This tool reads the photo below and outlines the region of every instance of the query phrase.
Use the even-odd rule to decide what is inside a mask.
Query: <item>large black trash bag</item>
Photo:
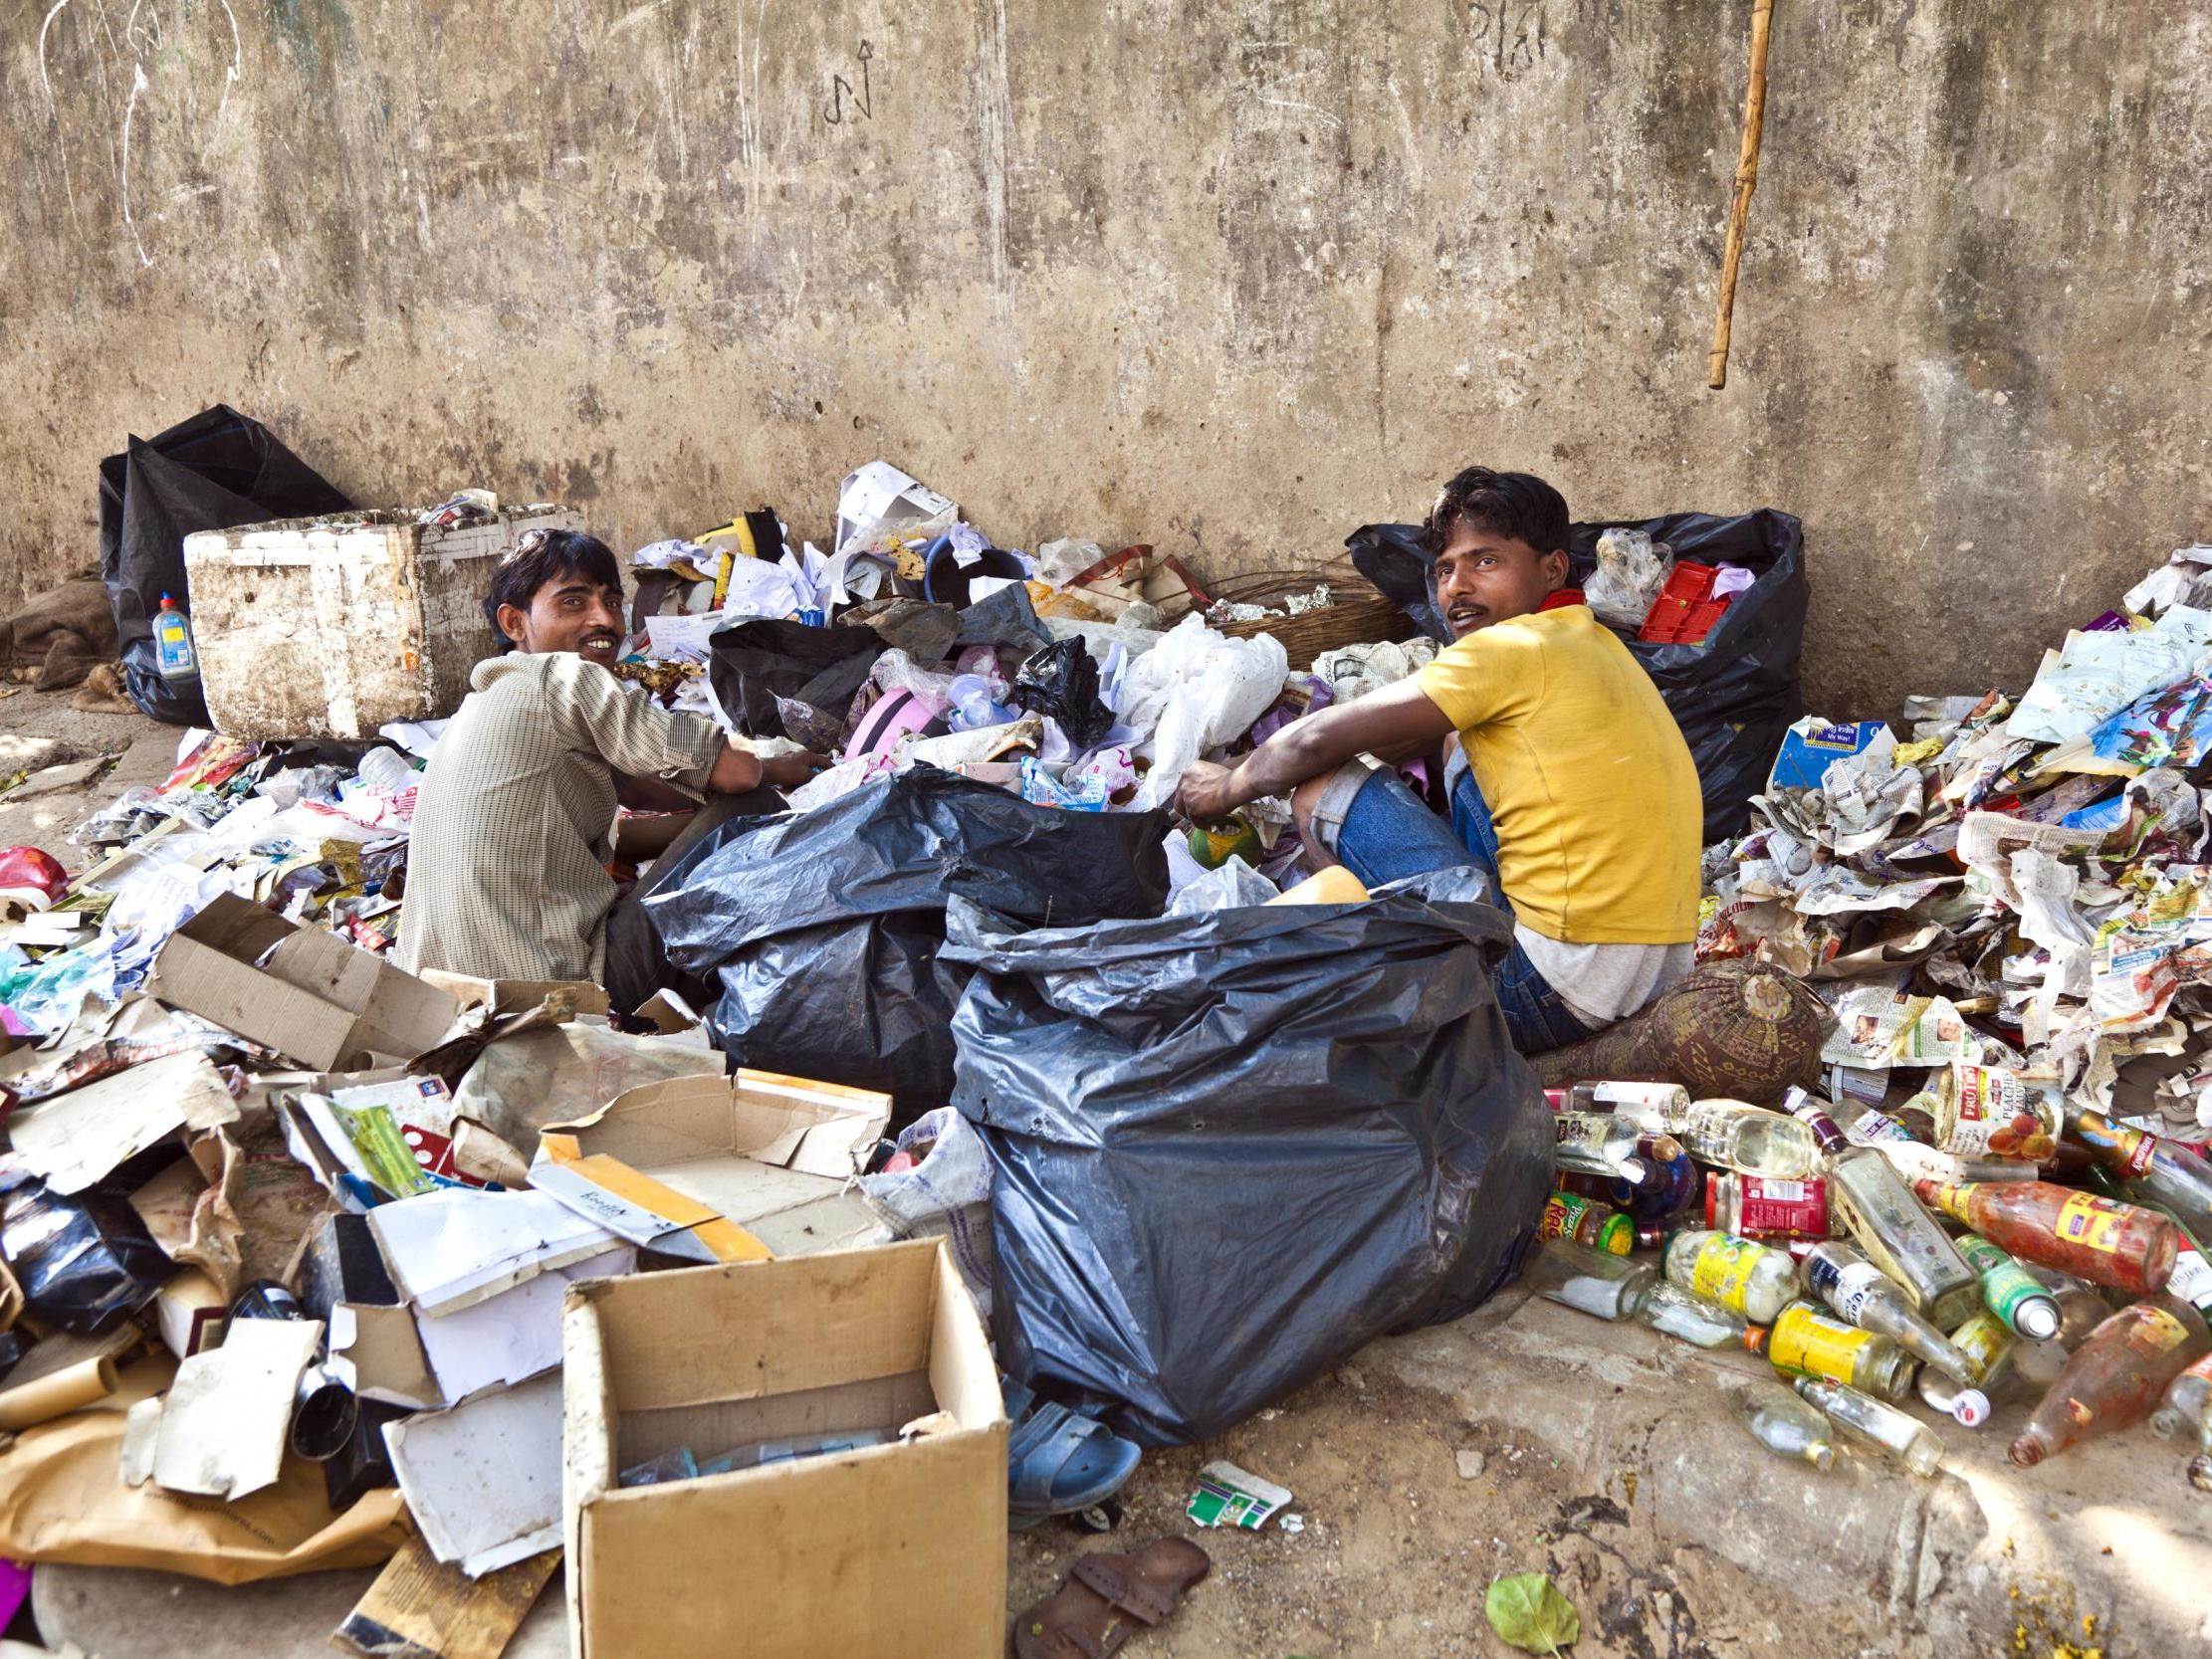
[[[131,435],[124,451],[101,462],[102,577],[115,619],[128,695],[148,716],[174,725],[210,725],[198,679],[171,684],[159,675],[151,625],[164,592],[190,610],[181,541],[191,531],[347,511],[353,504],[284,446],[261,423],[218,404],[146,441]]]
[[[1628,640],[1628,648],[1658,686],[1687,742],[1698,770],[1705,809],[1703,839],[1707,844],[1740,834],[1748,824],[1748,802],[1764,785],[1786,728],[1804,714],[1800,680],[1803,628],[1809,601],[1800,520],[1786,513],[1764,509],[1739,518],[1683,513],[1651,519],[1575,524],[1570,531],[1574,581],[1581,582],[1594,570],[1597,537],[1607,528],[1636,527],[1671,544],[1675,557],[1705,564],[1732,563],[1755,571],[1754,586],[1735,596],[1719,622],[1701,644],[1654,644]],[[1422,545],[1417,526],[1371,523],[1346,538],[1357,568],[1436,640],[1448,643],[1451,634],[1435,607],[1429,577],[1433,559]]]
[[[945,1103],[952,1086],[951,1017],[971,970],[939,959],[947,899],[963,895],[1025,924],[1084,926],[1107,918],[1157,915],[1168,896],[1164,815],[1067,812],[1030,804],[996,787],[925,766],[869,785],[811,811],[739,819],[721,827],[657,884],[642,906],[673,965],[721,987],[708,1023],[719,1044],[742,1064],[895,1094],[901,1114]]]
[[[708,678],[715,701],[745,733],[760,736],[788,735],[776,703],[779,698],[789,699],[841,717],[887,646],[873,628],[819,627],[786,620],[755,619],[716,632],[709,639]]]
[[[1257,907],[1024,933],[963,902],[953,906],[944,955],[978,967],[953,1024],[959,1051],[954,1106],[980,1128],[992,1157],[997,1352],[1014,1377],[1104,1401],[1117,1429],[1153,1446],[1206,1439],[1230,1427],[1392,1329],[1459,1316],[1511,1279],[1532,1239],[1552,1178],[1552,1124],[1534,1075],[1514,1050],[1489,988],[1488,966],[1511,943],[1510,921],[1483,901],[1480,873],[1451,869],[1388,885],[1366,903],[1340,907]]]

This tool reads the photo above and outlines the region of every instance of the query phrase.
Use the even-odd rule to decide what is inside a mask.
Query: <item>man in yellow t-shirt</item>
[[[1179,807],[1196,822],[1212,821],[1256,798],[1288,794],[1312,858],[1342,864],[1369,886],[1434,869],[1475,864],[1490,877],[1494,899],[1514,916],[1516,945],[1492,976],[1514,1043],[1526,1053],[1561,1046],[1641,1009],[1689,968],[1696,929],[1702,801],[1694,763],[1659,692],[1625,647],[1568,588],[1568,518],[1564,499],[1540,478],[1473,468],[1460,473],[1441,492],[1426,523],[1436,603],[1455,639],[1413,678],[1289,725],[1232,767],[1200,763],[1181,782]],[[1430,751],[1456,733],[1448,828],[1388,764]]]

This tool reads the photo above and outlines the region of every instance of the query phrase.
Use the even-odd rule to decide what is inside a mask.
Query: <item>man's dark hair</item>
[[[1501,473],[1473,466],[1455,475],[1440,491],[1423,526],[1423,541],[1432,556],[1440,554],[1458,523],[1525,542],[1540,554],[1569,546],[1568,507],[1559,492],[1541,478],[1523,473]]]
[[[540,588],[550,582],[579,574],[596,585],[621,589],[620,569],[614,553],[604,542],[586,533],[557,529],[527,530],[499,565],[482,606],[502,651],[521,643],[507,638],[499,627],[498,614],[501,607],[510,604],[527,611]]]

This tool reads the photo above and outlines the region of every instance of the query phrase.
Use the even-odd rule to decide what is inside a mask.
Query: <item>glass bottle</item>
[[[1622,1255],[1630,1253],[1636,1233],[1631,1219],[1600,1201],[1556,1190],[1548,1199],[1539,1224],[1540,1239],[1560,1239]]]
[[[1932,1408],[1949,1413],[1965,1426],[1974,1427],[1986,1421],[1992,1404],[2038,1397],[2065,1367],[2069,1351],[2055,1340],[2020,1340],[1993,1312],[1983,1308],[1948,1336],[1951,1343],[1969,1357],[1977,1374],[1971,1389],[1932,1367],[1922,1368],[1917,1379],[1918,1396]]]
[[[1684,1117],[1680,1128],[1671,1131],[1696,1160],[1744,1173],[1797,1179],[1814,1173],[1819,1163],[1819,1149],[1809,1129],[1787,1115],[1726,1098],[1695,1101]]]
[[[1922,1360],[1970,1386],[1973,1381],[1971,1362],[1935,1328],[1918,1317],[1906,1292],[1887,1277],[1849,1242],[1838,1240],[1815,1245],[1804,1257],[1800,1265],[1806,1288],[1841,1318],[1858,1328],[1884,1336]]]
[[[1569,1110],[1624,1113],[1655,1133],[1674,1134],[1685,1119],[1690,1105],[1689,1093],[1678,1085],[1657,1082],[1627,1081],[1599,1081],[1576,1084],[1568,1091],[1567,1106]]]
[[[1742,1316],[1680,1290],[1661,1278],[1654,1284],[1636,1312],[1636,1317],[1653,1330],[1700,1348],[1711,1349],[1740,1345],[1747,1326]]]
[[[2175,1263],[2164,1288],[2166,1293],[2188,1302],[2212,1323],[2212,1267],[2203,1250],[2192,1240],[2184,1239],[2177,1251]]]
[[[1608,1321],[1619,1322],[1632,1318],[1659,1275],[1653,1263],[1556,1238],[1543,1239],[1525,1271],[1538,1295]]]
[[[1707,1227],[1760,1241],[1826,1239],[1832,1235],[1827,1180],[1819,1174],[1796,1179],[1715,1171],[1706,1177],[1705,1218]]]
[[[2168,1386],[2162,1401],[2149,1420],[2153,1432],[2163,1438],[2174,1438],[2195,1431],[2212,1408],[2212,1353],[2195,1360],[2176,1376]]]
[[[1663,1260],[1666,1279],[1681,1289],[1744,1316],[1750,1323],[1768,1324],[1797,1293],[1796,1275],[1788,1253],[1723,1233],[1699,1229],[1675,1233],[1666,1243]]]
[[[1834,1465],[1836,1454],[1826,1418],[1789,1388],[1775,1382],[1754,1379],[1735,1391],[1734,1402],[1738,1417],[1760,1443],[1780,1456],[1806,1461],[1825,1473]]]
[[[1857,1329],[1805,1302],[1795,1302],[1784,1308],[1771,1327],[1748,1327],[1743,1345],[1752,1351],[1765,1353],[1774,1367],[1791,1375],[1813,1375],[1841,1381],[1883,1399],[1901,1400],[1911,1387],[1915,1365],[1911,1356],[1884,1337]]]
[[[1979,1278],[1880,1151],[1850,1145],[1818,1098],[1794,1088],[1787,1097],[1794,1115],[1811,1127],[1827,1158],[1832,1213],[1870,1259],[1911,1294],[1916,1312],[1942,1330],[1954,1329],[1981,1305]]]
[[[1610,1113],[1567,1111],[1554,1114],[1556,1165],[1562,1169],[1636,1181],[1644,1175],[1646,1166],[1637,1153],[1642,1133],[1634,1123]]]
[[[2042,1181],[1949,1183],[1923,1179],[1913,1185],[1920,1198],[2008,1251],[2104,1286],[2139,1296],[2161,1290],[2170,1276],[2181,1232],[2172,1220],[2135,1205]]]
[[[2195,1308],[2170,1296],[2153,1295],[2112,1315],[2071,1357],[2009,1450],[2013,1463],[2028,1468],[2085,1440],[2141,1422],[2158,1405],[2169,1382],[2189,1363],[2212,1349],[2212,1336]]]
[[[2017,1334],[2037,1340],[2057,1337],[2062,1324],[2062,1312],[2056,1299],[2032,1275],[2000,1247],[1969,1231],[1954,1241],[1961,1254],[1979,1275],[1985,1304]]]
[[[1942,1442],[1931,1430],[1904,1411],[1843,1384],[1819,1377],[1800,1377],[1795,1385],[1799,1393],[1848,1435],[1882,1452],[1902,1463],[1912,1474],[1925,1478],[1935,1474],[1943,1454]]]
[[[2102,1115],[2070,1103],[2066,1110],[2066,1133],[2091,1149],[2102,1165],[2119,1177],[2128,1194],[2155,1203],[2175,1216],[2201,1244],[2212,1243],[2212,1162],[2185,1147],[2153,1135],[2121,1126]]]

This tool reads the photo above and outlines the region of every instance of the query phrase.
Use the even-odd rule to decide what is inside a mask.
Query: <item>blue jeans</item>
[[[1497,839],[1488,808],[1469,768],[1453,783],[1449,828],[1393,769],[1384,766],[1371,775],[1343,809],[1332,851],[1342,864],[1369,887],[1430,871],[1473,865],[1486,873],[1496,907],[1512,915],[1498,878]],[[1580,1040],[1591,1032],[1568,1008],[1517,941],[1491,974],[1492,987],[1516,1048],[1524,1053],[1544,1052]]]

